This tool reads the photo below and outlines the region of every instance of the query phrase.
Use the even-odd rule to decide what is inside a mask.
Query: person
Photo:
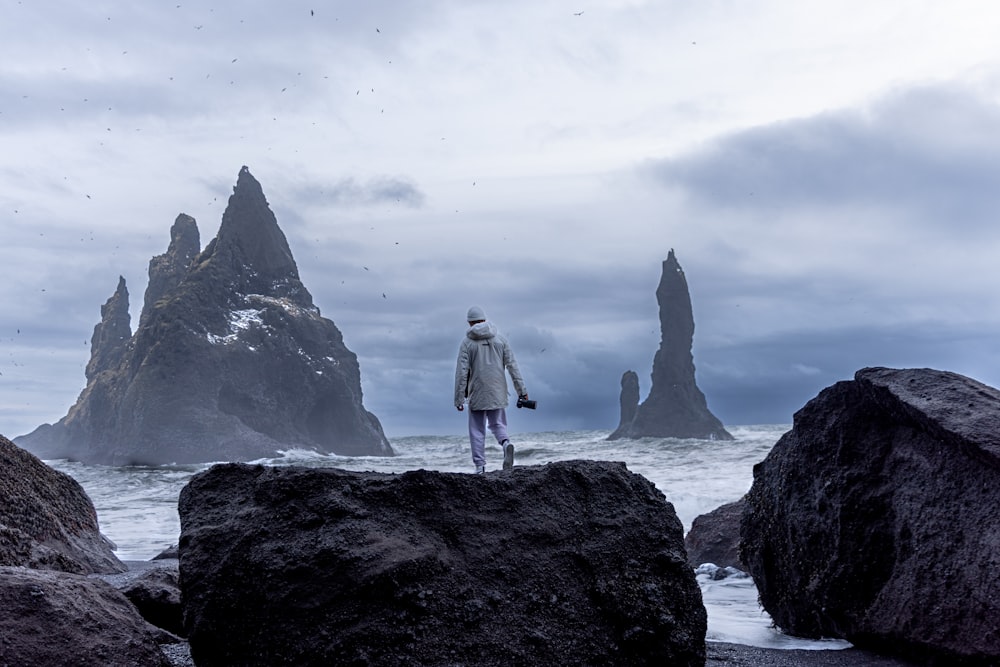
[[[505,371],[509,373],[518,396],[522,399],[528,399],[528,393],[510,345],[493,324],[487,321],[485,313],[480,306],[472,306],[467,313],[468,329],[459,349],[456,369],[454,402],[458,411],[464,411],[466,401],[469,409],[468,424],[472,459],[477,473],[485,473],[485,435],[487,426],[503,449],[503,470],[513,467],[514,449],[507,435],[506,409],[508,402],[508,390]]]

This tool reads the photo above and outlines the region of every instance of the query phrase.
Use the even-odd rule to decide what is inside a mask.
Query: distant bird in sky
[[[584,11],[579,11],[581,12],[574,12],[574,16],[580,16],[584,14]]]

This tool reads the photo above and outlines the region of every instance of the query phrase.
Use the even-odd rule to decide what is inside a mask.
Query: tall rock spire
[[[193,259],[200,252],[200,235],[194,218],[183,213],[178,215],[170,231],[171,240],[166,253],[152,258],[149,263],[147,287],[144,298],[144,304],[139,323],[140,328],[147,323],[151,309],[157,302],[180,283],[186,275]]]
[[[95,326],[91,341],[91,357],[85,369],[85,374],[88,381],[92,380],[101,372],[116,368],[124,355],[132,334],[130,326],[129,295],[124,277],[120,276],[116,291],[101,308],[101,322]]]
[[[279,451],[296,448],[346,455],[389,455],[393,453],[376,416],[364,409],[358,361],[333,321],[322,317],[300,279],[291,252],[257,181],[244,166],[223,217],[219,233],[200,254],[192,257],[198,246],[197,227],[189,216],[179,216],[172,229],[169,251],[150,262],[150,281],[139,329],[119,347],[111,347],[122,324],[112,314],[128,308],[123,280],[116,295],[102,310],[102,323],[95,331],[95,355],[88,367],[88,385],[67,415],[55,425],[43,425],[16,443],[44,458],[67,457],[90,463],[122,464],[253,460],[277,455]],[[120,360],[113,360],[111,351],[121,351]]]
[[[244,165],[239,172],[238,179],[223,216],[218,235],[206,249],[199,262],[210,260],[219,264],[218,268],[232,269],[233,276],[245,282],[239,288],[246,293],[254,293],[278,290],[285,296],[303,298],[302,305],[311,305],[311,297],[300,282],[298,270],[285,236],[268,204],[260,184]]]
[[[694,330],[693,312],[688,287],[684,273],[672,248],[663,264],[661,280],[656,291],[661,331],[661,344],[653,359],[651,390],[645,401],[636,407],[633,401],[638,400],[638,391],[627,386],[623,376],[621,403],[622,419],[618,428],[610,435],[608,439],[651,437],[666,437],[733,440],[720,421],[709,411],[705,397],[696,384],[692,351]],[[634,410],[634,416],[629,420],[627,415]]]

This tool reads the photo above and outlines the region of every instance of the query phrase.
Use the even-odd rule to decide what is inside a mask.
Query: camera
[[[527,408],[532,410],[536,409],[537,403],[535,400],[531,400],[524,398],[519,397],[516,404],[516,408]]]

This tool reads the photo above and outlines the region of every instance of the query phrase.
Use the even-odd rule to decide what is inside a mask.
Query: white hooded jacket
[[[480,322],[470,327],[459,349],[455,380],[455,407],[461,407],[467,399],[471,410],[487,410],[508,407],[508,390],[505,371],[509,372],[518,396],[527,394],[526,387],[511,349],[507,341],[491,322]]]

